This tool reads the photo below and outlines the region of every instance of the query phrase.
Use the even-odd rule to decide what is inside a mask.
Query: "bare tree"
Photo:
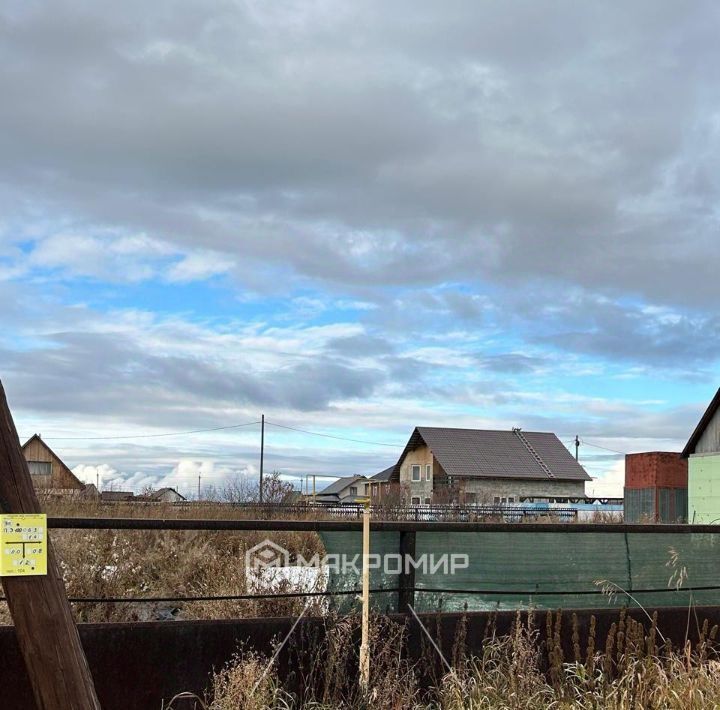
[[[236,475],[227,481],[222,489],[214,489],[213,494],[216,500],[229,503],[258,503],[260,499],[259,480],[248,481],[246,477],[240,475]],[[263,502],[270,504],[285,504],[291,502],[294,489],[292,483],[282,480],[280,471],[274,471],[264,476],[263,493]]]

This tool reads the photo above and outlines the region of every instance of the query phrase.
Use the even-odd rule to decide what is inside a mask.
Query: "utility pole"
[[[313,503],[317,502],[316,501],[316,476],[314,473],[312,476],[313,481],[312,490]]]
[[[575,440],[575,457],[576,461],[579,461],[579,452],[580,440],[578,435],[576,435]]]
[[[198,481],[197,496],[197,500],[200,501],[201,495],[201,474],[198,474]]]
[[[260,462],[259,494],[259,501],[261,505],[263,502],[263,486],[264,464],[264,441],[265,421],[265,417],[263,413],[261,416],[261,439]]]
[[[72,614],[50,536],[47,538],[47,576],[2,577],[2,585],[13,623],[18,645],[23,657],[38,710],[59,710],[64,709],[101,710],[90,671]],[[38,514],[41,510],[3,388],[0,381],[0,510],[5,513],[24,514]]]

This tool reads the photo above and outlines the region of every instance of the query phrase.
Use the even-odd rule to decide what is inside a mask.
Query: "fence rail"
[[[697,533],[720,533],[720,527],[715,525],[657,524],[577,524],[526,522],[522,523],[384,520],[371,523],[373,532],[399,532],[396,551],[401,559],[415,558],[416,533],[560,533],[564,535],[603,534],[624,534],[626,548],[631,533],[675,534],[703,537]],[[131,518],[101,518],[49,517],[48,526],[53,529],[214,531],[292,531],[321,533],[362,531],[362,522],[357,520],[242,520]],[[601,588],[583,588],[569,585],[558,588],[546,585],[531,576],[521,582],[500,583],[496,586],[460,588],[417,585],[414,566],[410,565],[401,569],[396,584],[373,586],[373,595],[387,593],[397,594],[397,610],[406,612],[415,605],[416,595],[457,595],[499,597],[511,597],[560,595],[596,598],[607,593]],[[100,603],[128,603],[211,601],[249,601],[269,598],[355,596],[358,589],[327,589],[321,592],[299,591],[286,594],[273,592],[249,595],[245,594],[195,597],[104,597],[72,598],[71,602]],[[715,581],[698,579],[695,584],[685,584],[682,588],[660,587],[648,580],[643,584],[627,586],[635,594],[660,594],[668,599],[682,594],[719,591]]]
[[[571,507],[543,507],[528,505],[470,505],[436,504],[415,506],[373,504],[369,506],[375,520],[438,521],[466,521],[501,520],[509,522],[517,522],[527,519],[555,519],[562,522],[571,522],[578,518],[578,509]],[[310,502],[290,504],[262,504],[253,502],[219,503],[200,500],[169,503],[174,508],[192,510],[200,506],[210,504],[233,510],[239,510],[261,519],[279,516],[314,517],[329,517],[347,520],[361,519],[365,505],[354,503],[341,504],[315,503]],[[99,505],[108,507],[127,505],[140,508],[152,508],[169,504],[158,501],[139,501],[135,499],[124,501],[101,501]]]
[[[89,517],[48,517],[48,526],[55,529],[140,530],[191,530],[248,531],[350,532],[362,530],[362,520],[329,520],[229,519],[112,518]],[[588,533],[608,534],[613,533],[720,533],[720,525],[661,524],[582,523],[528,522],[518,523],[492,522],[373,520],[371,524],[372,530],[378,532],[495,532],[502,533],[515,532],[526,533],[549,532],[561,532],[569,534]]]

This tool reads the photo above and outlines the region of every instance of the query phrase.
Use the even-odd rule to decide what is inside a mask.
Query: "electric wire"
[[[102,440],[141,439],[166,437],[196,434],[214,432],[251,426],[261,424],[260,420],[257,421],[223,426],[211,428],[185,431],[150,434],[117,435],[103,436],[75,437],[43,437],[43,440],[50,441],[64,441],[75,440],[79,441]]]
[[[363,444],[375,445],[396,448],[402,448],[402,444],[393,444],[385,442],[380,442],[367,440],[363,440],[311,431],[295,427],[284,425],[270,421],[266,419],[265,423],[269,425],[284,429],[302,433],[309,435],[326,438]]]
[[[627,452],[620,451],[590,442],[584,439],[581,439],[581,444],[593,447],[599,449],[614,453],[620,455],[627,455]]]

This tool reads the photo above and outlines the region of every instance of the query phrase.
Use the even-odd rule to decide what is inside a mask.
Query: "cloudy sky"
[[[22,437],[39,431],[81,476],[138,488],[148,482],[195,487],[199,471],[207,484],[258,471],[258,425],[210,433],[150,438],[146,435],[255,423],[263,412],[275,424],[373,443],[356,443],[267,426],[267,467],[290,475],[374,472],[392,463],[415,424],[553,430],[568,444],[577,432],[586,442],[580,452],[597,489],[618,491],[623,452],[680,448],[720,382],[719,249],[720,46],[717,39],[718,3],[650,0],[629,3],[364,1],[103,2],[7,0],[0,9],[0,370]]]

